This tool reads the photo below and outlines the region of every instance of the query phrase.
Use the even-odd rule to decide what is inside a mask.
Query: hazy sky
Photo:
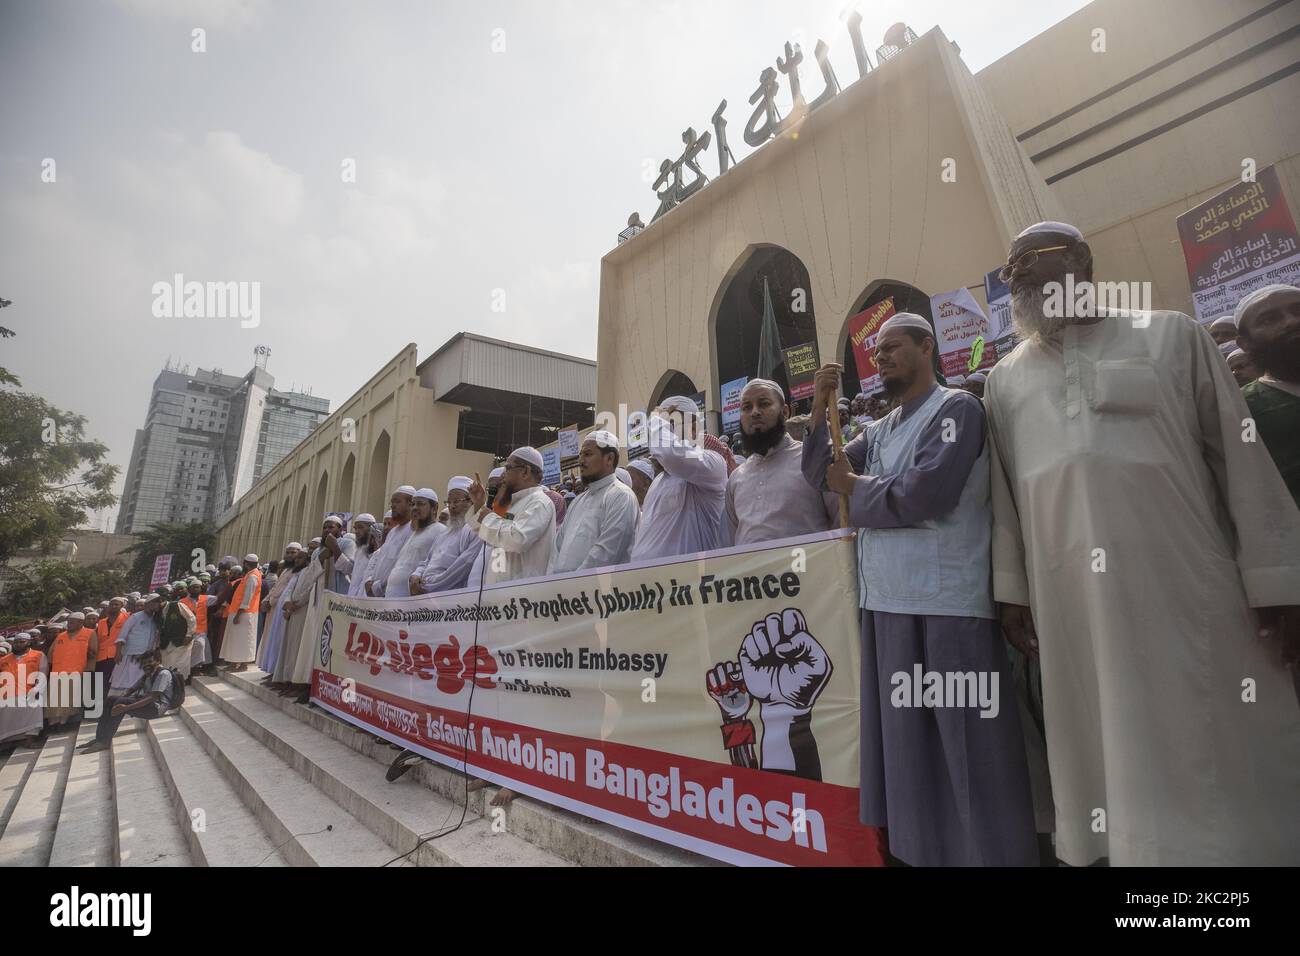
[[[512,3],[459,0],[332,2],[328,0],[0,0],[0,296],[14,301],[0,316],[19,336],[0,344],[0,363],[60,407],[88,416],[90,435],[105,442],[124,473],[153,380],[167,360],[244,375],[259,344],[272,348],[268,367],[280,388],[305,385],[337,406],[408,341],[425,357],[455,332],[467,330],[595,358],[599,262],[634,209],[648,222],[657,204],[649,184],[662,158],[678,156],[685,127],[704,132],[720,99],[727,98],[731,147],[739,160],[750,152],[741,136],[759,74],[790,39],[803,44],[805,93],[821,92],[812,47],[824,38],[842,86],[858,78],[839,0],[518,0]],[[872,55],[888,25],[903,18],[919,34],[939,25],[975,72],[1084,5],[1084,0],[863,0],[863,36]],[[260,282],[260,326],[244,329],[237,318],[154,318],[152,285],[178,273],[198,281]],[[191,51],[195,27],[206,30],[206,53]],[[342,182],[343,160],[356,160],[356,183]],[[55,182],[41,181],[45,159],[55,160]],[[504,290],[505,312],[493,312],[494,290]],[[717,171],[712,147],[701,165]]]

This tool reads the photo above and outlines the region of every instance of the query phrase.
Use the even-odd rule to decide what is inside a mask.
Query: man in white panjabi
[[[262,574],[258,566],[258,555],[250,553],[246,555],[243,564],[244,572],[236,584],[230,603],[230,614],[224,638],[222,657],[231,664],[229,670],[242,673],[256,657],[257,628],[262,586]]]
[[[381,596],[389,575],[405,544],[413,532],[410,521],[412,504],[416,489],[410,485],[401,485],[391,494],[390,501],[393,526],[386,531],[382,545],[370,560],[367,567],[363,593],[367,596]]]
[[[339,594],[348,594],[350,590],[350,574],[352,566],[352,557],[356,547],[356,536],[347,532],[343,517],[335,514],[330,514],[325,519],[322,536],[322,545],[333,560],[333,569],[332,580],[327,584],[327,589]]]
[[[434,490],[426,487],[418,490],[413,497],[410,525],[411,532],[381,588],[377,582],[373,589],[374,595],[391,598],[411,596],[410,582],[417,570],[427,563],[430,552],[439,539],[447,533],[447,527],[437,521],[438,497]]]
[[[1300,639],[1300,516],[1262,442],[1250,440],[1247,406],[1211,336],[1183,313],[1101,311],[1087,301],[1063,303],[1067,274],[1076,288],[1091,289],[1092,255],[1077,228],[1061,223],[1039,223],[1014,239],[1004,273],[1012,292],[1012,316],[1023,342],[989,373],[985,398],[992,440],[993,580],[1005,634],[1018,649],[1041,660],[1043,705],[1057,826],[1056,855],[1069,864],[1160,865],[1294,864],[1300,857],[1295,801],[1300,791],[1300,714],[1280,654]]]
[[[624,564],[628,561],[640,514],[637,498],[631,487],[617,476],[618,440],[610,431],[596,430],[585,436],[581,445],[579,458],[581,473],[586,490],[569,505],[564,522],[556,532],[554,551],[550,560],[548,573],[559,573]]]
[[[381,528],[377,526],[373,515],[367,512],[353,518],[353,532],[354,546],[350,552],[345,554],[341,552],[334,556],[336,573],[345,574],[348,579],[348,587],[346,593],[350,596],[364,596],[368,565],[373,556],[378,552],[380,545]]]
[[[469,490],[471,510],[466,522],[489,547],[483,569],[483,583],[488,584],[541,576],[546,574],[555,535],[555,509],[549,497],[542,491],[541,478],[544,465],[541,453],[531,446],[524,446],[511,453],[504,467],[501,483],[510,495],[508,510],[505,516],[495,514],[487,504],[487,490],[476,480]]]
[[[434,545],[425,563],[413,573],[411,581],[411,594],[432,593],[463,587],[476,557],[483,551],[482,541],[468,525],[466,519],[470,505],[469,490],[474,481],[467,476],[453,476],[449,481],[446,494],[448,518],[446,524],[447,532]]]
[[[283,686],[280,692],[284,697],[303,692],[305,683],[294,676],[299,673],[298,661],[303,658],[310,660],[310,652],[304,652],[300,646],[305,642],[311,644],[310,636],[303,633],[308,610],[316,598],[317,586],[323,576],[324,568],[320,559],[320,537],[313,540],[299,557],[300,562],[306,561],[298,569],[281,611],[287,622],[283,641],[273,675],[273,683]]]

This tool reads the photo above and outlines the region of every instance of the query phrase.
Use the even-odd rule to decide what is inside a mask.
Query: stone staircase
[[[39,749],[16,749],[0,762],[0,866],[660,866],[711,865],[713,861],[519,795],[495,817],[489,803],[499,788],[489,785],[468,793],[462,776],[424,760],[397,782],[389,784],[383,774],[398,748],[315,708],[297,704],[260,686],[261,672],[252,670],[216,678],[195,678],[179,711],[152,721],[125,720],[110,750],[84,756],[74,751],[94,734],[94,724],[86,721],[78,731],[51,734]]]

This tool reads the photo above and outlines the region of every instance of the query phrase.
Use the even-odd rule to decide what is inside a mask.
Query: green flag
[[[774,378],[776,368],[782,364],[784,360],[767,278],[764,277],[764,304],[758,358],[757,377],[770,379]]]

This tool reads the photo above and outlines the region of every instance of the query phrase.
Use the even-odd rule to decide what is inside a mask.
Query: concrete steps
[[[399,751],[394,746],[318,708],[296,704],[261,685],[262,672],[251,670],[241,673],[225,673],[221,679],[197,679],[194,686],[208,700],[230,712],[240,711],[242,725],[254,732],[284,755],[293,750],[302,733],[293,729],[293,724],[304,725],[344,747],[321,752],[316,771],[299,770],[323,787],[320,767],[349,767],[350,782],[372,805],[397,804],[396,792],[426,790],[456,808],[449,824],[457,823],[465,796],[464,777],[431,761],[421,761],[395,784],[387,784],[382,774]],[[505,809],[504,830],[493,838],[512,836],[568,863],[589,866],[684,866],[717,865],[714,861],[526,797],[516,796]],[[445,851],[453,849],[445,844],[458,839],[476,817],[490,829],[494,821],[490,801],[500,788],[491,785],[470,792],[466,824],[457,834],[434,841]],[[347,748],[364,757],[364,762],[345,761]],[[305,754],[284,759],[306,765],[312,762]],[[372,811],[355,810],[359,818]],[[376,832],[401,833],[396,829]],[[503,865],[498,863],[479,863],[475,865]]]
[[[50,735],[39,749],[9,813],[0,837],[0,867],[49,865],[65,786],[76,738],[73,732],[63,731]]]
[[[113,842],[111,858],[115,866],[193,866],[187,837],[177,822],[173,799],[162,771],[144,733],[147,722],[129,718],[124,722],[113,740],[110,761],[116,824],[112,829]]]
[[[186,838],[191,859],[200,866],[286,866],[286,861],[252,812],[245,805],[180,717],[172,715],[144,722],[144,731],[172,800],[173,811],[179,830]]]
[[[310,783],[311,788],[327,796],[400,854],[412,853],[407,858],[422,866],[566,866],[565,860],[472,813],[463,826],[449,833],[461,819],[459,804],[422,788],[388,784],[374,761],[228,682],[213,680],[196,682],[203,698],[259,741]],[[437,833],[446,835],[421,843],[421,839]]]
[[[74,751],[70,761],[52,847],[49,865],[60,867],[103,867],[112,865],[113,829],[116,825],[109,751],[90,754],[79,754]],[[76,747],[93,741],[96,724],[84,720],[77,733]]]

